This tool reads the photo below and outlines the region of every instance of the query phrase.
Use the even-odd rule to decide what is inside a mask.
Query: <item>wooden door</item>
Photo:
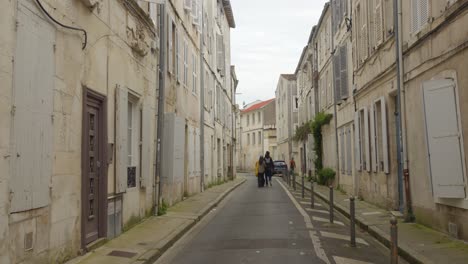
[[[106,191],[107,182],[106,175],[105,144],[105,117],[104,113],[103,100],[93,97],[92,94],[86,93],[83,115],[83,146],[82,150],[83,154],[82,171],[82,210],[83,246],[96,240],[106,234]]]

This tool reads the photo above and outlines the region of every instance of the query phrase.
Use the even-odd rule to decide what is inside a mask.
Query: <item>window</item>
[[[253,132],[252,135],[252,145],[256,145],[256,141],[255,132]]]
[[[252,123],[255,124],[255,113],[253,113],[252,116]]]
[[[250,145],[250,135],[251,134],[247,133],[247,145]]]
[[[168,49],[167,56],[167,69],[170,74],[173,74],[174,72],[173,66],[174,62],[174,50],[173,46],[174,40],[174,32],[175,26],[173,20],[169,14],[167,14],[167,22],[168,20],[167,29],[167,51]]]
[[[183,70],[184,74],[183,79],[183,83],[186,88],[188,87],[188,45],[186,40],[184,40],[183,48],[184,64],[184,68]]]
[[[346,45],[339,48],[334,56],[333,60],[334,74],[334,80],[336,100],[338,101],[344,99],[348,98],[348,87],[347,64],[347,49]]]
[[[356,169],[360,171],[363,170],[371,171],[370,162],[369,134],[369,128],[368,113],[367,108],[362,108],[357,112],[355,114],[355,123],[354,121],[355,129],[355,136],[356,160],[355,158],[356,164]]]
[[[258,141],[260,145],[262,140],[261,132],[260,130],[258,133]]]
[[[374,172],[382,172],[389,173],[388,149],[387,126],[387,118],[386,113],[385,98],[381,97],[375,101],[371,108],[371,114],[370,118],[371,128],[371,144],[372,166]]]
[[[297,112],[299,107],[299,98],[297,96],[293,96],[293,103],[292,101],[293,108],[293,112]]]
[[[196,57],[195,53],[192,53],[192,93],[196,95],[197,94],[198,82],[197,69],[198,67],[197,62],[198,64],[197,55]]]
[[[131,98],[129,93],[129,99],[127,109],[127,187],[130,188],[136,187],[137,177],[137,169],[140,164],[140,151],[141,133],[139,132],[140,128],[141,113],[138,108],[136,98]]]
[[[180,68],[179,70],[180,62],[180,45],[179,34],[176,27],[175,28],[175,23],[174,26],[174,31],[173,29],[174,34],[175,50],[174,67],[175,77],[177,82],[180,83]]]
[[[261,112],[258,112],[258,123],[261,123]]]
[[[250,124],[250,115],[247,115],[247,126],[251,125]]]
[[[411,0],[411,4],[412,12],[411,11],[412,19],[411,17],[412,23],[412,31],[413,33],[417,33],[425,26],[428,21],[429,15],[429,5],[428,0]]]

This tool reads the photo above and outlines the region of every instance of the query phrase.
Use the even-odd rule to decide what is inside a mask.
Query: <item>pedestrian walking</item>
[[[265,181],[264,177],[265,173],[265,166],[266,166],[263,155],[262,157],[261,155],[259,159],[256,163],[256,167],[255,165],[257,180],[259,189],[260,187],[264,187]]]
[[[271,187],[272,185],[272,178],[274,166],[274,164],[269,152],[270,151],[266,151],[264,159],[265,165],[265,178],[266,186],[268,186],[268,183]]]
[[[291,174],[293,174],[295,170],[296,166],[296,164],[294,160],[294,157],[291,157],[290,164],[290,168]]]

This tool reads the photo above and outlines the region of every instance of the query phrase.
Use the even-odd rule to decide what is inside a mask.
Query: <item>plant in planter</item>
[[[336,175],[336,173],[333,169],[326,167],[328,168],[324,168],[319,171],[318,172],[318,183],[322,185],[330,185],[331,183],[334,179]]]

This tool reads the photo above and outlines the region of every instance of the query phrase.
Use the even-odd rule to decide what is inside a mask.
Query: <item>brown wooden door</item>
[[[106,207],[106,187],[107,183],[106,176],[105,153],[105,127],[104,102],[86,93],[83,114],[83,133],[82,156],[83,160],[82,165],[82,210],[83,246],[92,242],[105,235],[106,229],[105,223]]]

